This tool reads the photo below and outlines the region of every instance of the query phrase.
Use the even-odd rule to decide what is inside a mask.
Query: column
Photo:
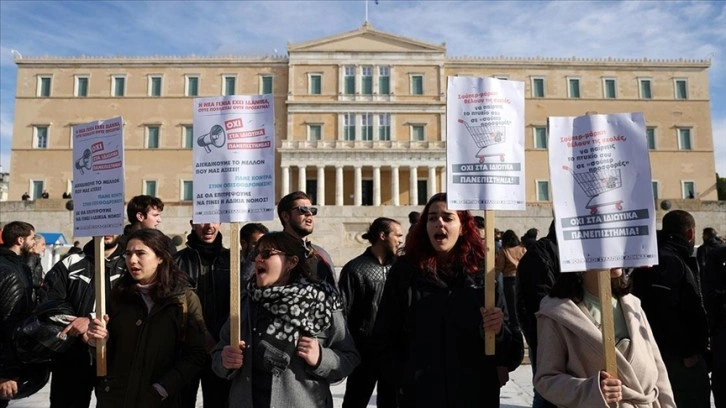
[[[429,197],[438,192],[436,189],[436,170],[435,166],[428,166],[428,171],[427,188],[428,192],[427,192]]]
[[[306,190],[306,167],[303,165],[298,167],[298,191],[302,191],[305,192]]]
[[[362,168],[359,164],[354,167],[354,206],[362,206]]]
[[[317,205],[321,206],[325,205],[325,166],[317,166]]]
[[[281,196],[284,196],[290,193],[289,189],[290,181],[290,177],[289,166],[281,166],[282,171],[281,182]]]
[[[343,206],[343,166],[336,165],[336,176],[335,195],[336,199],[335,200],[336,206]]]
[[[410,166],[410,174],[409,205],[418,205],[418,185],[417,166]]]
[[[373,168],[373,206],[381,206],[381,190],[380,181],[381,183],[380,176],[380,166],[376,164]]]
[[[391,166],[391,186],[392,202],[394,206],[400,206],[400,199],[399,194],[400,196],[399,185],[399,166]]]
[[[446,192],[447,190],[447,179],[446,166],[444,166],[441,171],[440,173],[441,181],[440,186],[441,184],[440,191],[441,192]]]

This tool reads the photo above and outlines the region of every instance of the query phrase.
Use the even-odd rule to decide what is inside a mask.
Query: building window
[[[538,127],[534,127],[534,149],[547,149],[547,131],[546,127],[536,126]]]
[[[273,94],[273,77],[269,75],[263,75],[260,79],[260,93],[263,94]]]
[[[414,95],[423,95],[423,75],[415,74],[417,75],[412,75],[410,76],[411,88],[411,94]]]
[[[42,97],[50,97],[51,91],[51,76],[38,76],[37,92],[37,96]]]
[[[687,199],[694,199],[695,197],[695,181],[682,181],[682,198]]]
[[[39,199],[41,198],[44,191],[45,191],[44,182],[43,180],[31,180],[31,195],[30,199],[33,200]]]
[[[373,180],[361,180],[361,205],[365,206],[369,206],[373,205]]]
[[[651,181],[652,189],[652,191],[654,199],[655,200],[659,199],[659,182],[657,181]]]
[[[545,96],[544,79],[545,78],[532,78],[532,97],[538,98],[542,98]]]
[[[676,79],[674,80],[675,92],[675,98],[681,100],[689,99],[688,98],[687,79]]]
[[[677,128],[678,136],[678,142],[679,150],[692,150],[692,146],[691,129],[689,128]]]
[[[322,140],[322,125],[318,124],[309,124],[308,127],[308,140],[311,141],[317,141]]]
[[[390,95],[390,66],[379,66],[379,94],[386,95]]]
[[[148,76],[148,95],[152,97],[160,97],[162,90],[162,77],[158,75]]]
[[[373,92],[373,66],[363,66],[362,69],[361,86],[362,90],[361,93],[367,95],[371,95]]]
[[[183,129],[182,140],[182,147],[186,149],[192,149],[194,140],[193,139],[193,126],[189,125],[184,125],[182,129]]]
[[[571,98],[580,98],[580,82],[579,78],[568,78],[568,97]]]
[[[180,200],[183,201],[192,201],[193,199],[193,181],[189,180],[182,180],[181,183]]]
[[[550,201],[549,181],[545,180],[536,180],[536,201]]]
[[[86,76],[75,76],[74,93],[75,97],[88,97],[88,90],[89,78]]]
[[[411,125],[411,140],[414,141],[424,141],[425,139],[425,125],[419,124],[413,124],[415,125]]]
[[[39,149],[46,149],[48,145],[48,126],[34,126],[34,138],[33,147]]]
[[[313,205],[317,205],[318,204],[318,200],[317,191],[318,180],[314,179],[306,179],[305,183],[306,187],[306,193],[310,198],[310,200]]]
[[[236,77],[232,76],[224,76],[223,79],[223,96],[226,96],[235,95],[236,91],[235,87],[236,85]]]
[[[345,113],[344,116],[344,140],[350,141],[355,140],[355,127],[356,115],[352,113]]]
[[[607,78],[603,79],[603,84],[604,98],[607,99],[614,99],[617,97],[616,84],[616,80],[612,78]]]
[[[123,76],[114,76],[112,80],[112,96],[117,97],[121,97],[125,96],[125,79],[127,79]]]
[[[153,197],[157,197],[157,184],[156,180],[144,180],[143,183],[143,194],[145,195],[149,195]]]
[[[344,94],[349,95],[353,95],[355,92],[355,70],[356,72],[355,66],[344,66]]]
[[[428,180],[417,180],[417,205],[425,205],[429,198],[428,187]]]
[[[310,94],[319,95],[322,93],[322,75],[320,74],[310,74],[309,77],[309,92]]]
[[[640,98],[643,99],[652,99],[651,79],[647,79],[643,78],[644,79],[639,79],[639,86]]]
[[[379,118],[378,136],[379,140],[386,141],[391,140],[391,116],[388,112],[384,114],[379,114]]]
[[[647,148],[650,150],[654,150],[656,149],[655,134],[655,128],[653,127],[650,127],[646,128],[646,134]]]
[[[362,140],[373,140],[373,114],[369,113],[361,114],[362,122]]]
[[[146,148],[152,148],[154,149],[159,148],[160,126],[146,126]]]
[[[186,76],[185,81],[185,96],[199,96],[199,77],[195,76]]]

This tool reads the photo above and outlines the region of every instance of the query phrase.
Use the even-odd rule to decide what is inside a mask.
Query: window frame
[[[420,73],[410,73],[409,76],[410,87],[409,92],[410,90],[410,95],[420,96],[425,94],[424,85],[424,75]],[[415,89],[417,80],[420,82],[420,93]]]
[[[342,95],[355,95],[356,91],[356,72],[357,70],[355,65],[343,65],[343,84]],[[352,74],[349,73],[350,70],[352,70]],[[352,85],[352,89],[350,86],[348,85]]]
[[[88,96],[88,92],[90,84],[90,74],[85,74],[81,75],[77,74],[78,75],[74,75],[74,97],[84,98]],[[85,80],[85,93],[81,96],[80,90],[80,86],[81,80]]]
[[[163,96],[163,74],[151,74],[147,76],[147,96],[151,97],[155,97],[155,98]],[[158,79],[158,94],[155,94],[155,83]]]
[[[550,180],[536,179],[535,182],[535,200],[538,202],[548,202],[552,201],[551,193],[551,189]],[[546,199],[541,199],[541,193],[542,191],[541,184],[546,184]]]
[[[617,84],[617,79],[614,77],[602,77],[603,97],[605,99],[618,99]],[[608,94],[610,90],[609,88],[609,84],[612,84],[612,96]]]
[[[161,144],[161,125],[157,124],[145,124],[145,141],[144,145],[146,149],[159,149]],[[156,146],[150,146],[151,138],[151,130],[156,128]]]
[[[193,180],[186,179],[182,179],[181,181],[180,179],[180,188],[179,201],[182,202],[192,202],[194,199],[194,197]],[[186,199],[185,196],[186,188],[185,188],[187,184],[189,185],[189,189],[188,193],[190,198]]]
[[[183,124],[181,127],[182,134],[181,135],[181,145],[183,149],[193,149],[194,143],[194,134],[193,125]],[[188,131],[192,131],[189,136]]]
[[[374,65],[365,65],[361,67],[361,88],[360,93],[364,95],[373,95],[373,81]],[[370,72],[366,75],[366,71]]]
[[[307,140],[310,141],[319,141],[323,140],[323,129],[324,127],[322,123],[308,123],[307,126]],[[313,132],[313,128],[319,129],[318,138],[314,138],[313,135],[316,132]]]
[[[567,77],[567,82],[568,98],[571,99],[580,99],[582,98],[581,87],[581,81],[580,77]],[[577,95],[575,97],[573,94],[573,82],[574,80],[577,85],[576,91]]]
[[[654,199],[654,200],[658,200],[660,197],[660,182],[657,180],[651,180],[651,186]]]
[[[652,79],[648,77],[649,78],[638,78],[638,85],[639,97],[640,99],[649,100],[653,99]],[[648,85],[648,95],[645,95],[643,91],[643,84],[644,84],[647,83]]]
[[[378,93],[381,95],[392,95],[391,88],[391,65],[383,65],[378,67]]]
[[[378,141],[390,141],[392,137],[391,130],[391,113],[378,113]],[[385,138],[380,137],[383,135]]]
[[[352,113],[343,113],[343,140],[348,141],[356,141],[356,123],[357,117],[356,113]]]
[[[229,96],[236,95],[237,91],[236,87],[236,83],[237,75],[235,74],[223,74],[222,77],[222,96]],[[232,80],[233,81],[232,86],[233,84],[233,88],[232,93],[228,93],[227,84],[228,84],[228,80]]]
[[[646,145],[648,149],[648,150],[652,151],[657,150],[657,146],[656,142],[657,138],[657,134],[656,127],[652,127],[648,126],[646,128]],[[648,134],[652,132],[652,135]]]
[[[537,77],[531,77],[531,92],[532,98],[544,98],[546,94],[545,91],[545,78],[540,76],[535,76]],[[541,95],[537,95],[536,89],[537,89],[536,85],[537,81],[541,81],[541,85],[542,87],[541,92],[542,90]]]
[[[681,180],[681,191],[682,199],[695,199],[697,195],[696,190],[696,181],[694,180]],[[686,193],[686,185],[689,184],[692,186],[692,191],[693,197],[689,197]]]
[[[674,89],[674,99],[679,100],[688,100],[689,98],[688,82],[687,78],[682,78],[678,77],[680,78],[675,78],[673,79]],[[683,88],[684,95],[679,95],[679,85],[680,83],[684,84],[684,90]]]
[[[323,74],[317,72],[315,73],[308,73],[308,94],[313,95],[322,95],[322,80]],[[317,79],[317,91],[316,93],[315,85],[316,77]]]
[[[199,88],[201,76],[197,74],[185,74],[185,97],[195,97],[199,96]],[[196,88],[194,93],[192,95],[191,88],[191,84],[193,78],[196,82]]]
[[[37,125],[33,125],[33,132],[32,149],[40,149],[44,150],[48,149],[49,139],[49,131],[50,125],[44,124]],[[44,129],[45,134],[43,136],[45,144],[41,147],[41,142],[40,129]]]
[[[36,97],[51,97],[52,93],[52,82],[53,75],[47,74],[41,74],[37,76],[37,82]],[[47,90],[45,85],[47,81]]]
[[[259,77],[259,92],[262,96],[267,94],[272,95],[274,94],[274,75],[270,74],[260,74]],[[265,92],[265,83],[268,78],[269,80],[269,92]]]
[[[676,128],[678,147],[678,151],[690,151],[694,150],[693,147],[693,133],[691,127],[678,127]],[[687,149],[684,145],[682,137],[682,132],[684,132],[687,131],[688,143]]]
[[[149,195],[153,197],[158,197],[157,192],[158,194],[158,180],[154,179],[143,179],[142,182],[142,194],[147,195]],[[149,190],[149,183],[153,183],[153,190],[154,188],[153,195]]]
[[[415,142],[426,141],[426,124],[422,123],[411,123],[410,126],[410,139],[408,140]],[[421,129],[421,139],[416,139],[415,137],[418,129]]]
[[[547,149],[548,139],[548,135],[547,126],[533,126],[533,148],[537,150],[545,150]],[[538,131],[543,129],[544,133],[544,146],[539,146],[539,145],[538,141],[539,137]]]
[[[124,74],[114,74],[110,77],[112,78],[111,83],[111,97],[125,97],[127,92],[126,91],[126,85],[127,76]],[[117,83],[120,79],[122,82],[122,89],[119,95],[118,91]]]

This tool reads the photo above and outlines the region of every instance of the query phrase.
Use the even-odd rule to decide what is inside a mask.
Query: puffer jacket
[[[0,246],[0,378],[15,377],[20,370],[20,366],[12,347],[12,338],[13,332],[17,325],[30,314],[34,306],[32,298],[32,286],[30,272],[22,257],[4,246]]]

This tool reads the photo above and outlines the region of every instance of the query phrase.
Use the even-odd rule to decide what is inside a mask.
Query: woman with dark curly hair
[[[500,383],[497,366],[506,366],[511,372],[522,360],[523,347],[521,334],[506,324],[506,317],[501,305],[488,310],[483,308],[483,278],[485,251],[471,212],[448,210],[446,193],[440,193],[433,196],[424,208],[420,219],[405,243],[405,254],[396,261],[388,275],[374,332],[380,343],[380,358],[383,374],[398,391],[399,407],[499,407]],[[484,330],[493,330],[496,334],[496,356],[485,356]]]
[[[107,338],[108,376],[103,378],[95,388],[99,407],[181,407],[181,390],[204,366],[207,356],[205,345],[205,329],[199,300],[189,286],[186,276],[173,261],[169,251],[170,239],[157,229],[139,229],[129,235],[124,254],[127,270],[112,288],[108,313],[102,320],[96,318],[92,320],[88,331],[89,345],[94,346],[97,339]]]
[[[621,268],[610,269],[612,292],[612,304],[607,306],[613,309],[618,379],[612,377],[602,369],[602,360],[601,305],[598,293],[597,271],[561,274],[552,289],[549,296],[543,299],[537,316],[538,328],[537,372],[534,381],[535,388],[544,398],[560,407],[607,407],[617,403],[620,408],[649,407],[657,408],[676,407],[667,372],[647,319],[638,299],[629,293],[629,286],[623,278]]]
[[[223,327],[220,334],[221,342],[212,350],[213,369],[218,376],[232,380],[229,398],[229,407],[259,408],[276,407],[314,407],[329,408],[333,406],[330,384],[341,380],[351,373],[360,360],[342,313],[342,306],[335,289],[312,273],[305,259],[306,248],[299,239],[285,232],[274,232],[263,235],[257,244],[258,253],[255,259],[255,275],[242,294],[241,307],[241,340],[239,345],[229,346],[230,330],[229,320]]]

